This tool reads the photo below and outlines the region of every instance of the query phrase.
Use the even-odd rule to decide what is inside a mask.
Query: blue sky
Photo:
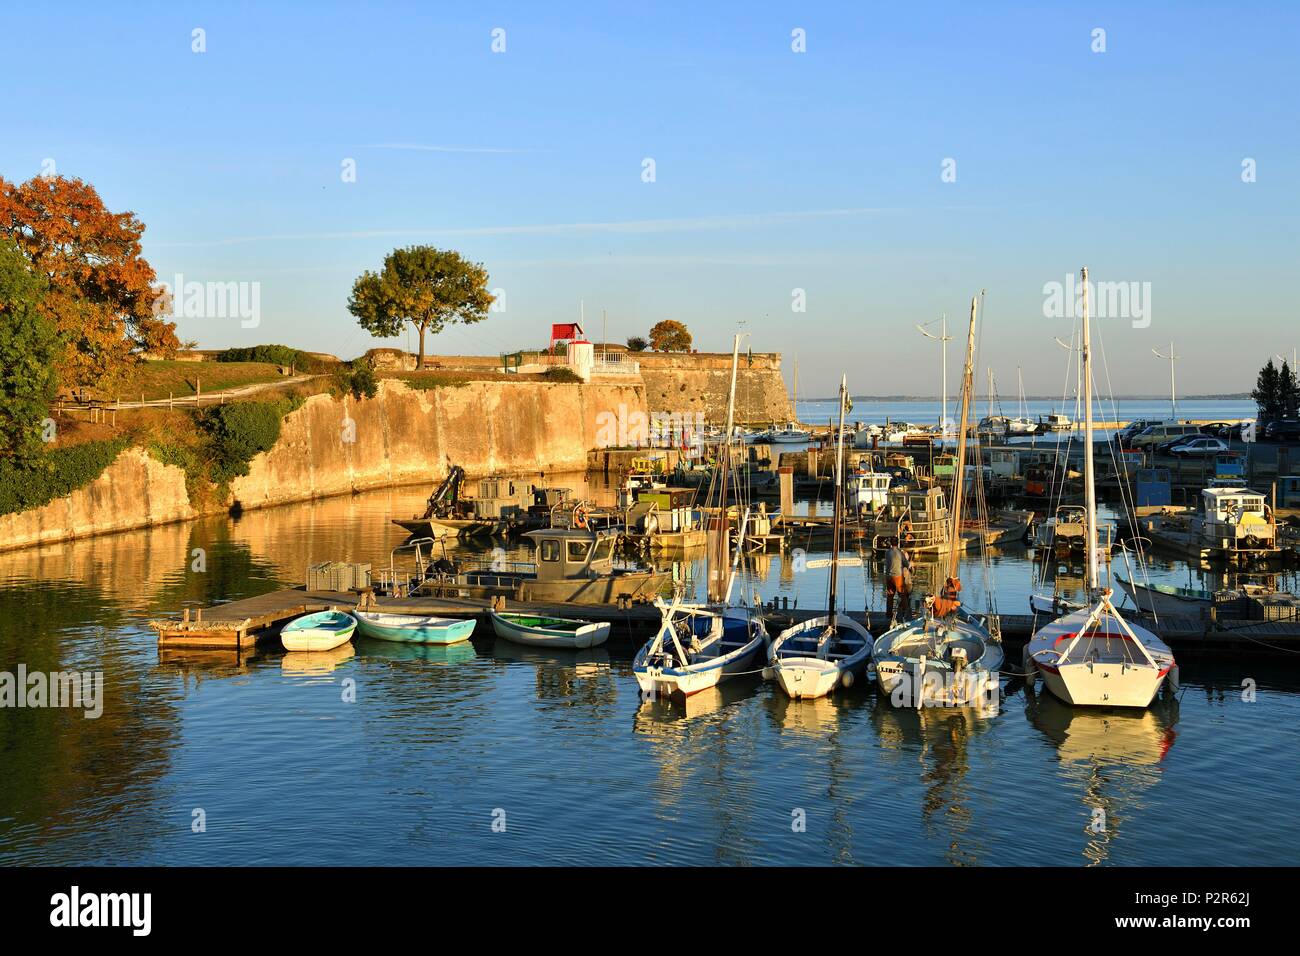
[[[1182,387],[1197,392],[1248,389],[1267,355],[1300,346],[1293,287],[1300,247],[1299,3],[1209,3],[618,4],[349,4],[77,4],[9,6],[4,15],[5,107],[0,114],[0,176],[27,180],[51,157],[60,173],[90,180],[112,209],[133,209],[147,225],[145,252],[162,279],[260,282],[261,326],[244,330],[237,319],[182,319],[179,332],[209,348],[270,340],[352,356],[375,344],[345,310],[351,282],[395,246],[424,242],[455,248],[486,265],[507,306],[480,325],[450,329],[431,341],[432,351],[492,353],[545,344],[551,322],[572,320],[585,300],[589,332],[599,335],[602,308],[617,342],[665,317],[686,321],[701,349],[725,349],[742,321],[756,348],[799,357],[801,394],[831,394],[842,370],[856,393],[938,392],[937,348],[913,328],[945,312],[959,326],[976,291],[987,289],[980,367],[992,363],[1003,395],[1014,394],[1018,364],[1030,392],[1061,392],[1070,320],[1043,317],[1043,285],[1087,264],[1096,280],[1151,283],[1149,327],[1118,318],[1098,321],[1116,391],[1160,394],[1168,368],[1149,351],[1176,341]],[[1242,183],[1242,159],[1256,160],[1257,182]],[[191,52],[193,28],[206,30],[206,53]],[[806,53],[791,51],[792,29],[806,30]],[[506,52],[491,52],[493,28],[505,29]],[[807,312],[791,311],[793,289],[805,290]],[[1092,52],[1094,28],[1105,29],[1106,52]],[[655,182],[642,182],[643,159],[655,160]],[[356,160],[356,183],[340,176],[346,158]],[[940,179],[946,158],[956,160],[956,181]]]

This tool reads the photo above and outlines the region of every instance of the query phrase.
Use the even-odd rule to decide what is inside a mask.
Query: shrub
[[[231,479],[249,474],[249,463],[256,454],[269,450],[278,440],[283,416],[297,406],[291,399],[272,402],[242,402],[209,407],[198,416],[199,428],[206,434],[211,464],[209,475],[212,481],[219,486],[226,485]]]
[[[350,394],[356,399],[376,397],[378,389],[378,381],[372,364],[369,360],[362,358],[348,363],[343,363],[335,370],[334,377],[335,386],[341,394]]]
[[[0,514],[15,513],[39,507],[82,488],[101,475],[127,445],[126,438],[106,441],[90,442],[63,448],[56,448],[25,464],[6,459],[0,461]]]
[[[262,362],[292,367],[300,371],[310,368],[314,361],[308,354],[292,347],[282,345],[271,344],[240,348],[227,349],[217,355],[216,360],[220,362]]]
[[[649,343],[646,338],[638,336],[632,336],[625,341],[630,352],[640,352],[644,351],[649,347]]]
[[[569,368],[565,367],[551,367],[545,371],[542,375],[544,379],[551,382],[568,383],[579,383],[583,380]]]

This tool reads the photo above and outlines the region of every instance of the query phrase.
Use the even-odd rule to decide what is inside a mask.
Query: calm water
[[[860,400],[847,417],[847,421],[874,424],[904,421],[922,425],[936,424],[941,414],[941,404],[938,400],[884,402]],[[1170,417],[1171,409],[1168,399],[1119,400],[1113,402],[1099,399],[1094,404],[1094,416],[1099,420],[1127,421],[1136,419],[1163,420]],[[1254,417],[1257,410],[1252,401],[1200,400],[1178,400],[1177,417],[1183,419],[1212,421],[1223,420],[1232,421]],[[797,412],[799,421],[817,425],[832,421],[838,414],[837,401],[832,399],[821,401],[798,401]],[[1063,412],[1073,420],[1082,417],[1071,397],[1064,401],[1031,400],[1025,403],[1024,415],[1035,421],[1054,412]],[[1016,417],[1020,413],[1019,401],[1013,396],[994,403],[993,413]],[[946,414],[955,421],[960,412],[960,398],[949,395]],[[980,395],[972,411],[974,421],[988,414],[987,400]]]
[[[755,679],[741,679],[683,705],[640,703],[629,667],[632,648],[622,643],[576,656],[545,656],[477,635],[471,645],[422,652],[367,641],[332,655],[288,655],[268,649],[240,663],[220,652],[159,653],[148,619],[300,582],[309,562],[342,558],[383,563],[403,533],[387,521],[419,510],[428,489],[418,486],[100,538],[0,557],[0,669],[103,669],[108,703],[98,721],[60,710],[0,709],[0,864],[639,864],[644,863],[1167,864],[1290,864],[1300,837],[1293,795],[1299,780],[1300,686],[1295,669],[1252,660],[1184,661],[1181,702],[1135,715],[1076,713],[1009,683],[1000,713],[987,719],[946,712],[897,712],[863,687],[826,701],[792,703]],[[825,574],[774,556],[751,568],[752,588],[824,605]],[[1023,548],[1000,553],[990,569],[1002,610],[1023,611],[1031,579]],[[844,576],[848,607],[883,606],[882,588],[872,569],[852,568]],[[983,571],[976,561],[964,571],[973,604],[982,605]],[[1183,582],[1188,573],[1169,564],[1155,575]],[[1106,814],[1105,833],[1089,831],[1095,808]],[[1245,677],[1258,683],[1255,702],[1241,699]],[[206,571],[191,570],[195,547],[206,550]],[[192,832],[198,810],[207,830]]]

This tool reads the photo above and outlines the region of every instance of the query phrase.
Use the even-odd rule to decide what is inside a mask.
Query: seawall
[[[639,383],[472,382],[461,386],[423,390],[385,379],[375,399],[359,400],[317,394],[284,418],[276,446],[252,459],[249,474],[231,482],[231,503],[250,509],[402,484],[440,481],[452,464],[460,464],[471,477],[497,473],[519,475],[586,470],[588,452],[612,416],[646,413],[645,388]],[[199,515],[188,498],[183,470],[158,462],[140,448],[129,448],[86,487],[42,507],[0,517],[0,551],[186,520]]]

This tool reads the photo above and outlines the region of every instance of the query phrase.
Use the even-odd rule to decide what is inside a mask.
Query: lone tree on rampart
[[[418,369],[425,365],[425,337],[427,332],[438,333],[448,324],[458,322],[469,324],[484,320],[495,297],[487,289],[488,273],[481,264],[469,262],[454,250],[442,250],[427,246],[413,246],[394,250],[385,258],[382,270],[378,273],[367,270],[354,283],[348,307],[363,328],[378,337],[392,337],[400,334],[405,323],[410,323],[419,333]]]
[[[692,337],[685,325],[675,320],[662,320],[652,327],[649,333],[650,344],[653,349],[660,352],[681,351],[690,351],[692,343]]]

